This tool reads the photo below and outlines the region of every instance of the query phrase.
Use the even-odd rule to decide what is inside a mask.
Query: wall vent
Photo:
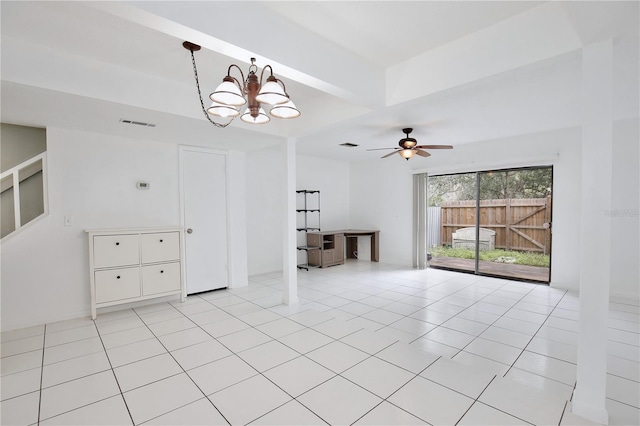
[[[351,142],[348,142],[344,143],[338,145],[340,146],[346,147],[350,148],[353,148],[359,146],[358,144],[350,143]]]
[[[147,127],[154,127],[157,125],[155,124],[149,123],[131,120],[125,119],[120,119],[121,124],[122,123],[136,125]]]

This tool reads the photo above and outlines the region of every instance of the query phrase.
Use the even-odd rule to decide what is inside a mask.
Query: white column
[[[283,199],[285,199],[283,217],[283,274],[284,280],[283,303],[287,305],[298,304],[297,283],[296,214],[296,142],[296,138],[287,138],[285,143],[283,152],[284,164],[284,178],[283,186],[285,193]]]
[[[607,336],[610,278],[611,248],[612,162],[613,136],[612,121],[612,90],[613,46],[612,39],[584,46],[582,53],[582,85],[583,105],[581,195],[580,288],[580,315],[577,360],[577,383],[572,402],[572,413],[601,424],[608,424],[608,415],[605,405],[606,392]]]

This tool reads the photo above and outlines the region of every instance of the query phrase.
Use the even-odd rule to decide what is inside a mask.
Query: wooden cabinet
[[[325,267],[344,264],[344,235],[341,233],[331,233],[322,232],[318,233],[307,233],[307,245],[310,246],[319,247],[321,249],[308,252],[309,266],[314,266]]]
[[[178,295],[184,301],[183,238],[182,227],[166,228],[118,229],[87,230],[89,243],[90,282],[92,318],[95,319],[97,308],[132,302],[161,296]]]

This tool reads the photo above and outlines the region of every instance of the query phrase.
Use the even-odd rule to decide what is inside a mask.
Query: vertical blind
[[[413,267],[419,269],[425,269],[428,267],[427,258],[428,225],[427,215],[428,217],[427,190],[427,173],[413,175],[413,199],[414,233],[414,254]]]

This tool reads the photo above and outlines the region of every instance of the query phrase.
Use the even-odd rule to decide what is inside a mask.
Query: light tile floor
[[[248,287],[189,296],[184,304],[176,300],[99,314],[96,321],[84,318],[2,333],[1,360],[1,425],[247,424],[294,425],[328,424],[389,425],[401,424],[484,425],[577,425],[589,423],[571,413],[571,399],[576,380],[578,298],[573,294],[546,286],[435,270],[417,270],[356,260],[341,266],[298,272],[300,305],[281,305],[281,273],[252,276]],[[640,425],[640,307],[632,302],[614,299],[610,303],[607,390],[607,407],[612,425]]]

